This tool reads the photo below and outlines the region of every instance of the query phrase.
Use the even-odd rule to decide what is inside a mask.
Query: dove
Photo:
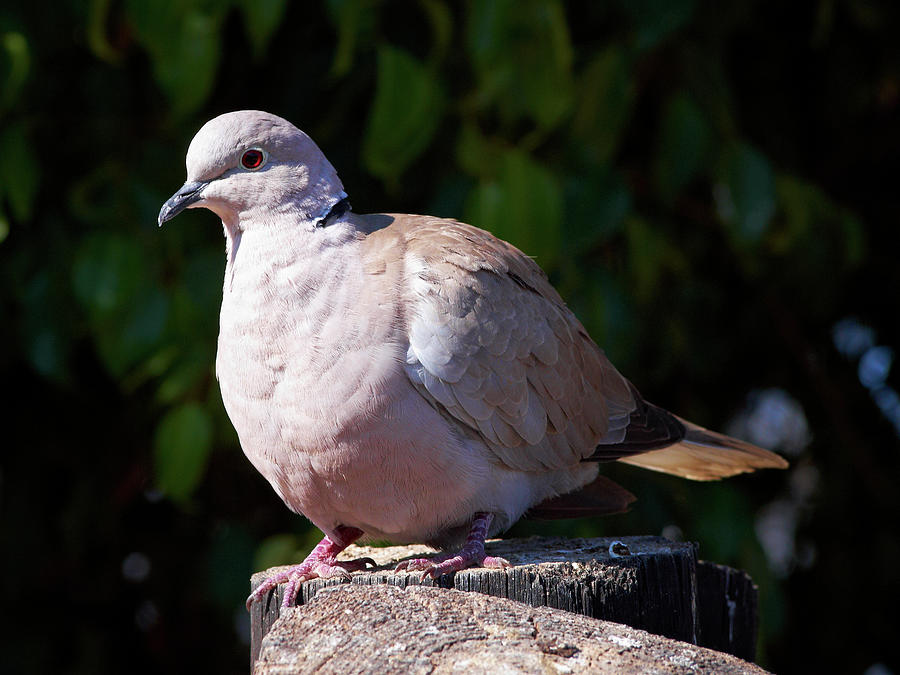
[[[484,539],[501,533],[526,514],[556,519],[625,511],[635,497],[599,472],[602,463],[617,461],[694,480],[713,480],[765,468],[786,468],[787,462],[776,454],[696,425],[644,400],[631,382],[618,372],[530,257],[484,230],[453,220],[421,215],[353,213],[338,174],[311,138],[283,118],[261,111],[237,111],[213,118],[196,133],[186,153],[187,182],[160,208],[159,226],[187,208],[207,208],[221,218],[225,240],[225,264],[216,367],[223,402],[246,456],[290,509],[306,517],[326,536],[302,562],[270,577],[248,599],[247,606],[286,581],[285,606],[293,605],[301,582],[317,577],[346,576],[373,563],[369,559],[337,561],[336,556],[360,537],[403,543],[427,543],[445,552],[434,557],[403,561],[397,569],[416,570],[433,577],[473,566],[504,567],[508,562],[485,554]]]

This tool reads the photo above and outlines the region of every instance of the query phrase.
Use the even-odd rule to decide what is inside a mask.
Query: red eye
[[[263,150],[257,148],[253,148],[244,152],[241,158],[241,165],[248,170],[255,170],[261,168],[266,158]]]

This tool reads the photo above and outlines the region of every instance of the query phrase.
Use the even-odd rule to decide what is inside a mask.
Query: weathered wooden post
[[[373,670],[404,672],[408,658],[424,649],[416,630],[409,633],[408,614],[418,612],[416,602],[432,602],[434,613],[427,626],[450,636],[461,618],[452,613],[475,607],[498,607],[497,625],[504,625],[510,611],[519,611],[518,623],[526,620],[533,608],[545,607],[564,624],[569,620],[582,634],[586,628],[575,615],[619,623],[654,634],[641,640],[659,636],[717,650],[751,661],[755,653],[758,591],[745,573],[697,560],[695,545],[651,537],[572,539],[535,537],[523,540],[498,540],[487,543],[488,554],[507,558],[513,566],[503,570],[473,569],[431,580],[421,578],[421,573],[393,573],[393,568],[398,560],[425,555],[431,550],[421,546],[379,548],[351,547],[343,554],[351,558],[370,556],[380,565],[377,569],[352,574],[350,584],[340,580],[314,580],[304,584],[297,603],[310,608],[290,611],[284,620],[296,625],[291,628],[279,622],[277,634],[263,641],[279,617],[283,586],[251,608],[251,660],[259,673],[309,672],[316,669],[312,654],[318,650],[320,657],[339,658],[348,669],[352,658],[357,670],[366,658],[373,659]],[[350,655],[344,647],[339,657],[320,653],[333,650],[325,636],[332,632],[324,623],[346,623],[349,617],[331,617],[321,625],[322,639],[316,639],[309,612],[321,616],[333,611],[346,612],[352,604],[352,612],[364,626],[371,616],[388,613],[377,630],[365,632],[366,649]],[[472,591],[525,604],[491,605],[492,600],[460,600],[457,594],[423,588],[410,595],[376,588],[345,590],[311,602],[322,589],[338,585],[411,587],[417,586]],[[567,636],[563,632],[553,638],[556,652],[566,652]],[[304,632],[306,645],[290,644],[297,630]],[[267,573],[257,573],[251,582],[254,589]],[[397,654],[380,663],[391,644]],[[377,605],[388,601],[395,612]],[[748,664],[743,665],[752,670],[730,672],[761,672]],[[649,662],[640,662],[635,669],[649,667]],[[577,652],[590,651],[582,642]],[[414,606],[397,609],[408,600]],[[356,631],[347,629],[350,642]],[[655,643],[660,650],[665,641]]]

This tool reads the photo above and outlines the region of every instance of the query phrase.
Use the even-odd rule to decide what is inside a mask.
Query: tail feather
[[[712,431],[678,418],[685,428],[685,436],[680,442],[665,448],[623,457],[617,461],[648,469],[700,481],[711,481],[764,468],[787,468],[788,462],[778,455],[743,441]]]

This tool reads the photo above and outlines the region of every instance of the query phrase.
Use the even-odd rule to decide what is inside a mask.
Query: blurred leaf
[[[179,117],[195,110],[205,101],[212,89],[221,51],[220,30],[223,16],[228,6],[176,0],[158,0],[152,3],[141,0],[127,0],[126,10],[139,40],[151,56],[155,78],[168,97],[174,116]]]
[[[630,193],[621,176],[615,171],[597,170],[585,176],[572,177],[566,185],[565,247],[574,254],[581,253],[607,240],[622,230],[625,217],[631,207],[632,202]]]
[[[561,190],[552,174],[521,150],[509,150],[504,154],[500,163],[499,174],[495,180],[483,182],[471,193],[466,205],[466,220],[514,244],[529,255],[536,256],[545,265],[554,261],[559,255],[563,213],[563,202]]]
[[[196,347],[188,353],[184,355],[165,375],[160,381],[156,389],[156,397],[159,402],[166,404],[172,404],[184,398],[201,382],[210,375],[211,365],[214,361],[214,357],[202,348]]]
[[[117,222],[129,216],[134,201],[125,176],[127,169],[110,161],[106,161],[72,177],[69,185],[67,206],[71,216],[98,229],[104,229],[110,222]]]
[[[76,299],[87,312],[100,357],[111,374],[121,379],[143,359],[158,348],[170,315],[170,298],[156,284],[147,262],[147,253],[136,240],[122,236],[98,233],[85,238],[76,253],[72,273],[72,285]]]
[[[98,58],[109,63],[115,64],[121,61],[121,54],[110,43],[107,37],[107,24],[109,20],[112,0],[91,0],[88,12],[87,33],[87,41],[92,53]]]
[[[107,234],[95,234],[84,239],[76,254],[73,269],[73,287],[76,297],[87,310],[96,315],[107,314],[131,302],[146,275],[146,268],[144,260],[145,253],[136,241],[120,236]]]
[[[665,271],[683,272],[687,267],[687,263],[682,253],[667,241],[660,228],[637,216],[632,216],[626,220],[626,231],[628,239],[628,249],[629,267],[633,283],[631,289],[635,298],[645,302],[653,298]]]
[[[470,175],[477,177],[488,177],[496,174],[505,150],[497,143],[492,141],[484,136],[475,124],[469,123],[464,123],[456,147],[456,157],[460,167]]]
[[[363,160],[368,170],[374,175],[386,180],[395,179],[426,149],[441,120],[444,106],[444,96],[436,76],[408,53],[387,45],[379,48],[375,99],[370,113],[363,145]]]
[[[611,45],[591,61],[580,76],[578,89],[580,94],[573,124],[573,133],[586,143],[594,161],[601,164],[609,163],[617,149],[634,100],[634,87],[625,55],[619,46]]]
[[[160,422],[156,429],[154,463],[157,487],[169,497],[177,501],[184,501],[191,496],[204,475],[211,449],[212,431],[212,424],[206,411],[195,403],[186,403],[169,411]]]
[[[745,245],[758,243],[767,231],[775,211],[776,203],[774,174],[768,160],[758,151],[746,143],[732,143],[726,147],[720,159],[718,172],[720,181],[715,185],[714,195],[719,216],[736,243]]]
[[[777,177],[776,182],[778,201],[783,217],[779,219],[780,228],[773,228],[767,242],[774,253],[783,254],[800,246],[809,254],[810,238],[814,237],[818,240],[832,233],[840,242],[841,262],[851,266],[858,264],[865,254],[865,230],[858,218],[853,214],[835,204],[818,186],[795,176],[783,174]]]
[[[685,87],[697,102],[711,126],[715,137],[730,138],[738,136],[738,123],[735,117],[738,105],[732,90],[733,83],[721,58],[711,58],[709,52],[690,43],[681,47],[680,57],[685,76]]]
[[[863,262],[867,253],[866,229],[862,221],[854,214],[846,210],[840,211],[840,221],[842,226],[844,237],[844,252],[846,262],[851,266],[857,266]]]
[[[246,26],[254,54],[254,58],[258,60],[263,56],[272,35],[278,27],[282,20],[287,6],[287,0],[237,0],[246,20]]]
[[[33,207],[39,183],[39,169],[33,144],[28,141],[23,125],[13,124],[0,131],[0,195],[4,196],[16,220],[22,222],[30,221],[33,213]]]
[[[429,57],[429,61],[436,64],[443,60],[452,41],[453,25],[453,19],[451,11],[446,2],[439,0],[419,0],[419,4],[427,16],[432,29],[432,48]]]
[[[371,0],[327,0],[326,5],[333,25],[337,32],[337,43],[331,69],[331,76],[342,77],[348,74],[352,68],[354,53],[363,33],[371,32],[374,22],[374,6]]]
[[[776,181],[778,201],[784,216],[783,220],[784,226],[772,234],[769,240],[770,245],[775,253],[784,253],[793,247],[810,234],[813,223],[813,213],[821,210],[821,206],[825,198],[823,193],[809,183],[788,175],[779,175]]]
[[[696,0],[621,0],[620,5],[630,14],[635,26],[635,49],[644,50],[652,48],[668,35],[676,31],[689,22],[695,10]]]
[[[25,313],[25,319],[22,327],[23,339],[29,364],[42,376],[65,384],[69,379],[69,357],[72,338],[71,334],[73,319],[66,307],[67,295],[52,270],[45,268],[38,271],[24,286],[22,297]],[[54,307],[54,311],[47,310]]]
[[[671,203],[683,187],[688,185],[697,173],[706,163],[711,147],[711,132],[703,113],[692,99],[683,93],[678,93],[668,103],[663,114],[659,136],[659,147],[654,165],[654,177],[661,196],[665,201]]]
[[[702,557],[706,559],[714,560],[722,564],[737,564],[741,559],[742,550],[746,547],[757,547],[758,543],[746,534],[753,531],[754,510],[750,506],[747,498],[742,492],[722,483],[702,484],[702,491],[696,491],[696,499],[706,506],[702,510],[703,517],[695,519],[690,530],[684,533],[689,539],[696,538],[703,543]]]
[[[167,295],[160,289],[147,286],[128,303],[120,308],[113,317],[95,323],[94,330],[99,353],[107,369],[119,380],[123,390],[129,391],[142,382],[140,379],[123,379],[129,371],[150,354],[158,345],[169,316],[170,301]]]
[[[0,111],[9,107],[18,100],[20,93],[29,73],[31,62],[30,54],[27,41],[24,35],[18,32],[5,32],[0,39],[0,47],[2,47],[2,70],[0,74],[3,85],[0,97]]]
[[[620,277],[603,268],[595,268],[586,279],[585,288],[574,297],[573,308],[586,327],[593,340],[605,351],[619,368],[627,368],[635,356],[635,340],[637,319],[635,313],[631,292]]]
[[[292,534],[279,534],[268,537],[260,543],[256,550],[253,558],[252,569],[256,571],[266,570],[275,566],[286,565],[297,561],[298,553],[301,548],[301,538]]]
[[[573,58],[571,42],[562,5],[558,0],[483,0],[469,5],[466,45],[479,79],[478,96],[482,102],[495,104],[505,120],[512,122],[527,115],[543,128],[551,128],[560,123],[571,108],[574,91],[571,68]]]

